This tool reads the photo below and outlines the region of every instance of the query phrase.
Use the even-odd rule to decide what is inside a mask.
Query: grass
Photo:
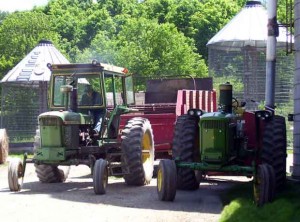
[[[228,221],[233,222],[237,221],[250,222],[274,222],[272,221],[280,222],[284,222],[286,221],[291,222],[295,221],[300,221],[300,183],[288,180],[285,189],[276,195],[275,200],[271,203],[266,204],[262,207],[258,207],[253,203],[252,188],[252,183],[248,183],[242,184],[237,185],[233,188],[227,193],[222,196],[222,201],[225,206],[221,214],[220,222],[226,222]]]
[[[8,158],[19,158],[23,161],[24,154],[15,153],[13,154],[9,154]],[[5,163],[0,165],[0,167],[3,167],[8,165],[8,162]],[[33,158],[33,154],[29,154],[28,153],[27,158]]]

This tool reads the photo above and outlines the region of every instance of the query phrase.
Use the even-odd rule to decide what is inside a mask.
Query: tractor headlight
[[[201,116],[202,114],[202,110],[197,110],[196,114],[197,112],[197,116]]]
[[[256,118],[263,119],[267,119],[267,120],[271,118],[272,116],[272,112],[267,110],[259,110],[261,111],[256,111],[255,114]]]
[[[203,113],[203,111],[199,109],[191,109],[189,110],[188,111],[188,115],[195,116],[196,116],[200,117]]]
[[[194,110],[190,110],[189,109],[188,114],[193,116],[194,114]]]

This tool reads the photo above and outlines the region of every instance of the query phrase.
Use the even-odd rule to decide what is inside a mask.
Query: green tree
[[[91,47],[84,52],[80,59],[86,61],[90,60],[96,56],[99,60],[125,66],[133,73],[141,77],[153,77],[190,75],[199,77],[207,75],[207,68],[204,61],[199,54],[196,53],[193,40],[185,37],[183,34],[178,31],[174,25],[168,23],[164,24],[158,24],[154,21],[150,21],[146,19],[128,19],[122,26],[121,31],[111,39],[104,32],[100,32],[92,42]]]
[[[33,12],[28,11],[24,12],[17,12],[7,15],[0,25],[0,70],[1,77],[13,66],[17,63],[28,53],[34,48],[41,39],[47,39],[52,41],[55,43],[59,43],[59,36],[56,32],[52,30],[51,23],[51,18],[43,13]]]
[[[104,8],[109,12],[112,17],[119,15],[126,14],[131,15],[135,15],[138,13],[138,9],[137,8],[138,4],[137,0],[99,0],[97,1],[99,5],[98,8],[100,9]]]
[[[166,18],[169,12],[173,10],[177,2],[176,0],[148,0],[141,3],[140,2],[139,9],[142,14],[142,16],[148,19],[157,19],[158,23],[163,23],[167,22],[167,19]]]
[[[196,13],[191,16],[191,27],[193,27],[194,33],[189,37],[195,39],[199,55],[200,54],[207,59],[207,49],[206,45],[209,40],[231,20],[236,14],[240,10],[240,6],[236,2],[229,0],[206,0],[201,4],[199,9]]]
[[[75,61],[74,59],[79,51],[89,46],[90,42],[94,35],[88,36],[90,35],[85,32],[90,29],[86,28],[86,27],[89,22],[92,15],[96,8],[96,7],[92,0],[51,0],[45,8],[43,12],[51,17],[54,21],[53,25],[53,29],[62,37],[62,44],[67,51],[71,60]]]
[[[197,0],[184,0],[176,2],[175,6],[173,7],[172,8],[166,16],[168,22],[171,23],[175,24],[177,28],[187,36],[192,36],[194,32],[194,28],[191,26],[191,22],[192,16],[200,10],[202,2]]]
[[[9,12],[1,11],[0,9],[0,24],[1,24],[5,17],[9,15]]]

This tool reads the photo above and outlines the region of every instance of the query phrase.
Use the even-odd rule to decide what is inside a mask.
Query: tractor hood
[[[47,112],[40,114],[38,118],[39,120],[44,119],[56,117],[60,119],[65,124],[92,124],[93,122],[92,117],[88,115],[84,115],[84,114],[67,111],[49,111],[51,112]]]
[[[213,119],[225,119],[229,118],[230,119],[234,117],[235,117],[235,115],[231,113],[219,112],[213,112],[211,113],[206,113],[201,116],[201,119],[208,119],[206,120]]]

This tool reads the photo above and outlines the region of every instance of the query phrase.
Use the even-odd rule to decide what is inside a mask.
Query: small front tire
[[[264,204],[272,201],[274,197],[276,183],[275,180],[274,170],[273,167],[268,164],[259,164],[257,168],[257,172],[255,177],[254,180],[254,197],[255,203],[259,206],[265,205]]]
[[[177,179],[176,166],[175,162],[172,160],[165,159],[160,161],[157,176],[157,191],[159,199],[163,201],[173,201],[175,197],[176,193],[176,187]]]
[[[104,194],[106,193],[106,189],[108,182],[108,176],[107,161],[103,159],[98,159],[95,163],[93,173],[93,182],[94,190],[95,194],[99,195]]]
[[[16,192],[20,191],[23,183],[24,171],[24,169],[22,161],[18,158],[14,158],[10,160],[8,168],[8,180],[10,191]]]

